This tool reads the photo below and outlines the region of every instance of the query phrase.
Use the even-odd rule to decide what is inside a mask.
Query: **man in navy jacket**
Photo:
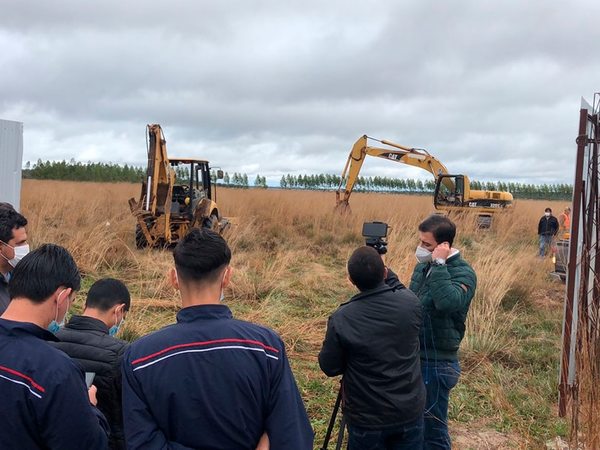
[[[64,318],[77,290],[80,286],[80,277],[77,267],[70,254],[62,247],[48,244],[26,255],[14,270],[9,284],[10,304],[0,318],[0,425],[0,449],[59,449],[63,450],[106,449],[108,440],[107,433],[108,426],[103,416],[90,402],[95,403],[95,387],[88,392],[83,373],[63,352],[50,346],[46,341],[58,340],[47,329],[50,325],[55,329]]]
[[[231,274],[230,261],[231,253],[224,239],[213,231],[195,229],[180,241],[174,251],[175,268],[171,272],[171,282],[180,292],[183,309],[177,314],[177,323],[144,337],[132,344],[125,354],[123,366],[123,410],[126,440],[128,449],[176,449],[199,448],[224,449],[254,449],[268,439],[271,449],[312,449],[313,433],[287,359],[283,343],[276,333],[267,328],[233,319],[230,309],[221,303],[224,289],[229,282]]]

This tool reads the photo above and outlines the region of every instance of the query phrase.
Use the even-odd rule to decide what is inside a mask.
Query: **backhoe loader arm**
[[[388,141],[369,138],[366,134],[357,140],[353,146],[341,176],[340,184],[336,193],[336,205],[348,206],[348,202],[364,160],[367,155],[385,159],[417,167],[432,173],[436,181],[440,174],[448,174],[447,168],[438,160],[429,154],[426,150],[407,147]],[[368,139],[374,140],[386,145],[395,148],[390,149],[368,146]],[[450,178],[446,178],[442,181],[449,189],[454,190],[454,184]],[[345,187],[342,194],[342,188],[345,181]]]
[[[149,144],[148,151],[147,180],[147,192],[142,194],[146,194],[147,210],[151,211],[155,216],[157,213],[157,207],[165,208],[168,200],[169,206],[171,198],[171,189],[175,180],[174,170],[170,167],[166,147],[166,142],[160,125],[156,124],[148,125]]]

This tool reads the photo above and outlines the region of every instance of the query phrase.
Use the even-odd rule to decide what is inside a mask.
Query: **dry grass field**
[[[318,368],[317,359],[328,315],[355,292],[346,280],[345,261],[353,249],[362,244],[361,229],[363,221],[380,220],[391,224],[387,262],[407,284],[415,262],[414,253],[417,242],[417,224],[432,211],[431,197],[355,193],[351,199],[352,215],[343,217],[333,213],[334,193],[273,190],[219,189],[217,199],[223,213],[235,222],[226,235],[234,255],[232,263],[235,272],[225,300],[237,317],[265,324],[279,332],[286,344],[292,365],[316,433],[316,445],[321,445],[339,382],[325,377]],[[495,219],[493,230],[477,230],[472,217],[457,218],[459,233],[455,244],[476,270],[479,282],[467,325],[467,336],[462,346],[463,375],[451,397],[450,420],[456,448],[542,448],[547,440],[567,434],[566,423],[556,417],[557,381],[564,286],[548,275],[553,266],[549,260],[537,260],[537,221],[548,204],[558,214],[565,203],[533,201],[518,201],[512,210]],[[134,224],[126,199],[138,195],[139,185],[126,184],[82,183],[24,180],[22,208],[29,221],[29,236],[33,246],[50,241],[69,247],[86,278],[75,306],[80,308],[90,285],[99,277],[112,276],[127,282],[134,300],[122,337],[131,340],[173,322],[178,308],[178,295],[166,282],[165,273],[172,263],[170,252],[134,249]]]

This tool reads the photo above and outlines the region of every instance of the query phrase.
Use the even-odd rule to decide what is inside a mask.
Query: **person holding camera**
[[[344,417],[348,425],[348,446],[349,450],[372,449],[413,449],[421,447],[423,436],[423,411],[425,400],[425,392],[419,364],[419,331],[422,320],[421,306],[417,297],[407,289],[394,287],[385,283],[387,272],[379,251],[369,246],[364,246],[355,250],[349,259],[347,266],[349,280],[361,291],[342,305],[329,317],[325,339],[318,358],[321,369],[328,377],[343,375],[341,391]]]
[[[447,424],[449,392],[457,384],[460,373],[457,351],[465,333],[465,323],[470,304],[475,292],[477,282],[475,273],[468,263],[461,257],[459,250],[452,247],[456,231],[456,225],[445,216],[431,215],[418,226],[420,243],[416,251],[417,264],[412,275],[410,288],[419,298],[423,307],[423,324],[420,335],[421,353],[421,368],[427,392],[424,421],[424,449],[451,449],[451,444]]]

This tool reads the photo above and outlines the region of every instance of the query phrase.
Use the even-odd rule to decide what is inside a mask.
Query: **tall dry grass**
[[[310,414],[321,439],[329,407],[322,400],[335,394],[335,383],[327,380],[319,371],[316,359],[324,334],[327,317],[339,304],[356,292],[346,280],[345,263],[352,250],[365,243],[361,234],[362,222],[377,220],[387,222],[391,227],[386,264],[397,272],[403,282],[408,284],[415,263],[414,252],[418,242],[417,224],[433,211],[430,197],[355,193],[351,198],[352,215],[341,216],[333,211],[334,194],[330,192],[219,189],[218,200],[222,213],[232,219],[233,225],[226,235],[233,252],[233,278],[225,298],[237,317],[274,327],[285,341]],[[22,208],[29,221],[28,233],[34,247],[44,242],[56,242],[70,249],[86,278],[83,291],[97,278],[111,276],[125,280],[133,293],[133,307],[125,326],[125,337],[133,339],[174,321],[180,300],[164,276],[173,263],[170,251],[136,250],[134,244],[134,220],[128,210],[127,199],[138,194],[139,185],[62,182],[24,180]],[[558,211],[564,206],[559,202],[518,201],[512,210],[496,217],[492,230],[478,230],[473,216],[456,217],[458,232],[455,245],[475,269],[478,277],[478,289],[468,317],[467,332],[462,351],[470,366],[488,364],[521,344],[510,332],[511,324],[532,292],[548,282],[549,261],[535,260],[537,223],[547,205]]]

